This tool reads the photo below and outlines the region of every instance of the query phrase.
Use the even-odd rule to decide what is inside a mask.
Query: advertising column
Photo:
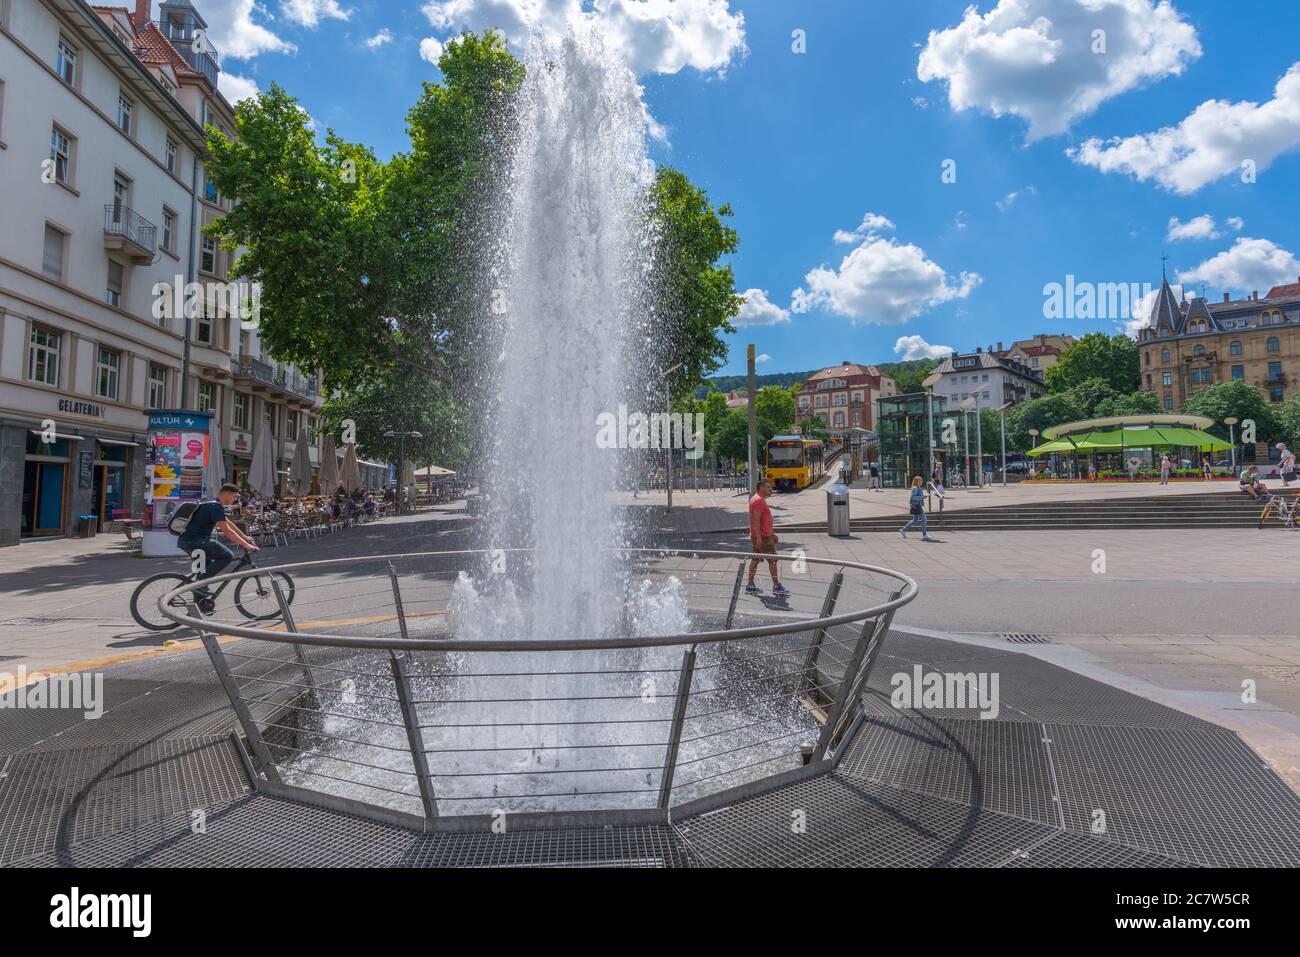
[[[210,423],[212,412],[158,411],[149,413],[148,436],[146,454],[145,527],[142,552],[147,557],[183,556],[174,536],[167,530],[167,524],[174,512],[183,502],[202,500],[207,483],[207,471],[210,460]]]

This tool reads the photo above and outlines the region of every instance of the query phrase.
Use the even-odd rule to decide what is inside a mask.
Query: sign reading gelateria
[[[66,399],[60,399],[58,403],[58,412],[103,418],[104,414],[103,407],[97,404],[82,401]]]

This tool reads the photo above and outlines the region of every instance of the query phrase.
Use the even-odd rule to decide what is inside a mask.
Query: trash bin
[[[77,537],[83,539],[95,537],[97,533],[98,516],[94,515],[80,515],[77,527]]]
[[[828,535],[836,537],[846,537],[850,535],[849,489],[847,485],[838,483],[830,486],[826,489],[827,503],[827,513]]]

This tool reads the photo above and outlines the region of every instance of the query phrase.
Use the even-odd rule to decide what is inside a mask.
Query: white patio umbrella
[[[276,459],[269,429],[264,422],[259,428],[254,444],[254,451],[247,478],[248,486],[264,498],[273,497],[275,493],[276,473]]]
[[[210,423],[209,446],[210,444],[205,493],[208,498],[216,498],[222,486],[225,482],[225,470],[219,430],[215,417]]]
[[[333,495],[338,486],[338,451],[334,449],[334,437],[326,431],[325,436],[325,444],[321,451],[321,469],[320,478],[322,495]]]
[[[360,472],[354,443],[348,443],[345,449],[340,472],[340,481],[350,495],[361,487]]]
[[[303,429],[296,444],[294,459],[291,464],[288,485],[296,497],[301,497],[310,493],[312,478],[312,470],[310,456],[310,444],[307,432]]]

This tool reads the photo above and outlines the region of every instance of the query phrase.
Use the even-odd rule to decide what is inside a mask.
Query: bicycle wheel
[[[166,617],[159,608],[159,600],[169,592],[188,583],[189,579],[183,575],[167,573],[150,577],[139,584],[130,598],[130,610],[133,618],[143,628],[154,631],[167,631],[181,627],[180,624]],[[184,614],[191,597],[183,595],[172,599],[168,607]]]
[[[1264,506],[1260,514],[1258,527],[1262,529],[1270,516],[1274,514],[1276,507],[1274,503],[1268,501]]]
[[[234,599],[235,604],[240,613],[250,620],[266,620],[280,617],[280,608],[272,583],[272,579],[278,582],[288,604],[292,604],[295,597],[295,587],[292,578],[283,572],[258,572],[240,580],[235,590]]]

